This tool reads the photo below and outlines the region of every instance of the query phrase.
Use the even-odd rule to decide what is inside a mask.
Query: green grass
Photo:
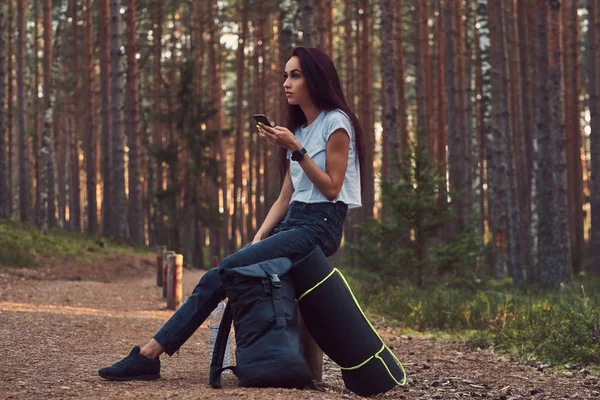
[[[385,318],[386,322],[404,332],[425,332],[429,335],[462,339],[474,347],[484,347],[492,345],[507,352],[523,363],[537,361],[559,366],[568,363],[597,364],[600,360],[600,279],[583,275],[577,276],[574,291],[560,293],[539,287],[533,287],[520,291],[513,289],[511,280],[459,280],[440,283],[421,290],[407,283],[396,286],[385,285],[380,279],[372,277],[362,271],[344,270],[357,297],[370,314]]]
[[[110,239],[71,232],[61,229],[51,229],[47,235],[43,235],[37,227],[31,224],[8,220],[0,220],[0,265],[14,267],[37,267],[37,260],[43,259],[45,255],[60,256],[69,256],[77,259],[88,260],[117,253],[137,255],[149,255],[153,252],[146,247],[129,245]]]

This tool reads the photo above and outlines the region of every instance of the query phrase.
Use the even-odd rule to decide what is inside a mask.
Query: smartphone
[[[273,125],[272,125],[264,114],[254,114],[253,117],[257,123],[260,122],[270,127],[273,127]]]

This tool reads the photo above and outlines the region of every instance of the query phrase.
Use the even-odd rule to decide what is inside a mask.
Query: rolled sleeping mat
[[[360,307],[342,273],[330,263],[319,246],[314,251],[293,265],[290,272],[296,292],[298,304],[304,322],[311,335],[322,351],[341,367],[343,379],[346,387],[353,392],[361,396],[368,396],[386,392],[398,385],[404,385],[406,381],[405,370],[400,362],[383,341]]]

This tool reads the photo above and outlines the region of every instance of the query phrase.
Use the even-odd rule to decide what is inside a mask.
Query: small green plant
[[[123,244],[110,239],[67,231],[59,228],[51,229],[47,235],[42,234],[37,226],[31,224],[8,220],[0,220],[0,265],[14,267],[35,267],[39,259],[43,259],[47,255],[71,256],[80,259],[87,259],[111,254],[117,252],[131,254],[149,254],[150,250],[146,247]]]
[[[431,159],[425,149],[413,143],[414,150],[404,152],[403,161],[389,167],[398,169],[399,179],[393,181],[382,178],[382,191],[384,214],[382,220],[371,220],[367,224],[357,227],[360,232],[361,243],[348,245],[355,254],[359,265],[367,271],[380,275],[384,284],[397,285],[404,281],[409,281],[420,287],[438,279],[439,275],[456,276],[466,276],[472,273],[480,247],[479,240],[473,225],[465,221],[465,228],[448,239],[443,234],[449,225],[457,221],[448,198],[457,199],[459,194],[446,192],[446,180],[444,175]]]
[[[367,273],[359,269],[351,269],[345,272],[360,302],[367,307],[368,312],[383,316],[390,323],[398,327],[424,332],[448,332],[465,339],[470,346],[481,347],[492,345],[513,355],[523,363],[535,360],[558,365],[565,363],[598,363],[600,359],[600,278],[577,277],[577,282],[586,284],[586,291],[558,294],[552,289],[535,288],[524,290],[513,289],[511,278],[499,281],[488,279],[482,281],[457,279],[432,285],[422,289],[409,282],[403,282],[398,285],[380,285],[378,291],[372,288],[380,283],[363,279]]]

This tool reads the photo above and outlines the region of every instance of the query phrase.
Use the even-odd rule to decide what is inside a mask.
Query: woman
[[[361,184],[360,163],[362,159],[360,126],[356,117],[347,106],[338,75],[332,61],[324,52],[316,48],[296,47],[286,65],[283,85],[288,103],[288,120],[286,126],[267,127],[257,125],[260,134],[269,142],[280,147],[280,170],[284,178],[280,193],[252,242],[223,260],[218,268],[235,268],[278,257],[288,257],[294,262],[307,255],[318,245],[328,257],[336,252],[341,242],[344,221],[347,209],[361,206]],[[225,295],[215,268],[204,274],[192,294],[148,343],[141,348],[136,346],[125,359],[98,371],[101,377],[112,380],[154,380],[160,377],[160,356],[164,351],[171,356],[193,334]]]

